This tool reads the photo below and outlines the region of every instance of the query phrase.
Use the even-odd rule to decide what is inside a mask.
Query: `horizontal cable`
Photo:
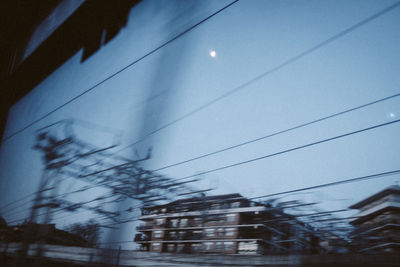
[[[213,13],[177,35],[144,55],[125,66],[117,71],[76,96],[54,109],[50,111],[44,115],[28,124],[19,130],[2,139],[2,142],[6,141],[18,134],[24,131],[37,123],[48,117],[59,110],[75,101],[93,90],[102,84],[116,76],[134,65],[144,59],[158,51],[166,46],[171,43],[180,38],[197,27],[210,19],[220,13],[234,4],[240,0],[235,0],[217,11]]]
[[[184,115],[174,120],[169,122],[162,126],[150,132],[139,139],[133,143],[117,151],[118,152],[134,146],[139,143],[145,140],[150,136],[191,116],[203,110],[228,97],[239,91],[272,74],[287,66],[292,64],[305,57],[315,52],[333,42],[347,35],[355,30],[372,21],[392,10],[396,8],[400,5],[400,1],[399,1],[370,16],[347,28],[334,35],[312,47],[286,60],[280,64],[264,72],[252,79],[232,89],[218,97],[196,108]]]
[[[322,184],[314,186],[307,187],[296,189],[275,193],[249,198],[251,199],[255,199],[266,198],[284,194],[286,194],[303,191],[322,188],[332,186],[349,183],[358,182],[366,180],[385,177],[395,175],[400,173],[400,169],[396,170],[385,172],[378,173],[364,176],[360,176],[355,178],[346,179],[334,182]]]
[[[365,128],[355,131],[340,135],[321,140],[304,145],[295,147],[277,152],[259,157],[243,161],[228,165],[216,168],[201,172],[191,175],[176,179],[181,180],[190,178],[226,169],[246,164],[264,159],[280,155],[298,150],[299,150],[313,146],[332,141],[353,135],[368,131],[400,122],[400,119],[395,120],[380,124]]]

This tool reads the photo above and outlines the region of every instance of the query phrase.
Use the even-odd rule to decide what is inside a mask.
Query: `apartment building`
[[[193,198],[180,200],[164,205],[142,208],[142,214],[140,219],[145,223],[137,227],[138,233],[135,238],[136,242],[140,244],[142,250],[156,252],[205,253],[246,254],[284,253],[291,251],[314,252],[318,249],[318,239],[311,228],[285,213],[279,208],[274,208],[269,205],[249,200],[238,194],[228,194],[198,198]]]
[[[354,249],[361,252],[398,252],[400,249],[400,186],[395,185],[387,188],[349,207],[360,211],[359,212],[355,219],[350,222],[355,228],[351,235],[353,246]]]

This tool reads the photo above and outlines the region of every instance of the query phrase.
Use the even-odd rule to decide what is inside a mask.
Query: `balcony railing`
[[[135,228],[138,230],[138,231],[151,229],[154,227],[151,225],[140,225]]]

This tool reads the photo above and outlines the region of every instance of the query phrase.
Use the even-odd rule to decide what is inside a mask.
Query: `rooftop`
[[[375,201],[385,196],[392,194],[400,194],[400,186],[396,185],[393,185],[361,201],[350,206],[349,208],[354,209],[359,209],[366,205]]]
[[[150,209],[167,207],[172,206],[178,206],[199,202],[212,202],[218,200],[238,200],[245,199],[243,196],[237,193],[233,193],[235,194],[224,194],[222,195],[208,196],[191,198],[181,199],[165,204],[161,205],[151,206],[145,207],[145,209]]]

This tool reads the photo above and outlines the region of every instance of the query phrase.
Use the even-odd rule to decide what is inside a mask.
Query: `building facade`
[[[310,227],[298,221],[294,222],[294,218],[278,209],[262,203],[251,201],[238,194],[229,194],[199,198],[195,198],[180,200],[164,205],[142,208],[142,215],[140,219],[145,223],[136,228],[140,233],[136,235],[135,241],[140,244],[142,250],[156,252],[204,253],[249,254],[284,253],[296,251],[309,252],[316,252],[318,248],[318,239]]]
[[[400,186],[391,186],[349,207],[360,211],[359,212],[355,219],[350,222],[354,227],[351,237],[354,249],[360,252],[398,252],[400,249]]]

